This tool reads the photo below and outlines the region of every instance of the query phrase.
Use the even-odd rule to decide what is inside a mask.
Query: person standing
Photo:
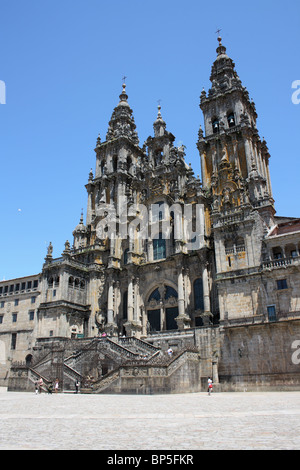
[[[56,378],[55,385],[55,393],[58,393],[59,384],[59,380],[57,379]]]
[[[77,380],[75,380],[75,391],[76,389],[75,393],[77,394],[79,390],[79,381]]]
[[[41,376],[38,382],[38,392],[40,393],[42,392],[42,388],[44,383],[42,378]]]

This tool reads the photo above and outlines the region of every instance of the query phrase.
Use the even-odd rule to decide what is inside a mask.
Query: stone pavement
[[[276,392],[216,393],[209,396],[205,393],[166,395],[88,395],[60,393],[56,395],[12,392],[0,393],[0,449],[67,450],[196,450],[210,449],[217,450],[300,449],[300,392]]]

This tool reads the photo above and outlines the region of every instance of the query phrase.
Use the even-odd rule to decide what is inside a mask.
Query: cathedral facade
[[[217,57],[211,68],[211,88],[200,95],[200,105],[204,118],[204,129],[199,129],[197,145],[201,163],[201,180],[195,176],[192,169],[185,161],[185,148],[174,146],[175,137],[167,128],[159,105],[157,118],[153,124],[153,134],[141,146],[124,84],[119,99],[110,119],[105,140],[96,139],[96,168],[90,171],[87,183],[87,206],[85,223],[82,215],[73,233],[73,243],[66,241],[61,258],[53,258],[50,243],[41,274],[0,283],[0,379],[4,380],[13,361],[24,361],[30,356],[36,340],[56,338],[93,338],[106,333],[110,338],[129,337],[146,340],[198,331],[217,331],[220,336],[214,354],[225,378],[234,367],[233,362],[241,360],[250,331],[247,326],[269,329],[275,325],[289,325],[290,337],[288,357],[299,334],[300,252],[300,219],[276,216],[269,172],[269,153],[266,142],[260,138],[256,124],[257,116],[255,106],[237,74],[234,63],[218,37]],[[236,340],[229,340],[242,328]],[[234,354],[229,348],[237,341]]]

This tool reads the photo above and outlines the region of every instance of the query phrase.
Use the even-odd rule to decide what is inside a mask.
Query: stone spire
[[[153,122],[154,133],[155,137],[163,136],[165,132],[166,127],[166,123],[165,122],[162,118],[161,111],[161,107],[159,103],[158,108],[158,114],[156,119],[154,123]]]
[[[234,88],[243,89],[242,84],[235,69],[235,64],[232,59],[228,56],[226,52],[226,47],[222,43],[222,39],[219,35],[218,40],[219,44],[216,50],[217,54],[217,57],[212,66],[210,79],[212,83],[212,86],[208,93],[209,97],[223,93],[230,90]]]
[[[75,233],[84,233],[86,232],[86,228],[83,221],[83,209],[81,212],[81,215],[79,223],[75,228],[74,233],[73,231],[73,235]]]
[[[135,145],[139,144],[138,134],[137,133],[132,110],[128,103],[128,96],[126,92],[126,85],[127,84],[123,83],[122,88],[122,92],[119,96],[120,100],[118,104],[113,111],[111,119],[109,123],[108,131],[106,137],[107,141],[123,137],[130,139]]]

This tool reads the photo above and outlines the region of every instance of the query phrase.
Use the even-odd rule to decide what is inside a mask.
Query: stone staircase
[[[199,352],[195,350],[190,349],[188,350],[179,351],[171,357],[166,355],[162,356],[157,354],[148,359],[138,362],[121,365],[98,380],[94,382],[81,391],[85,393],[129,393],[134,394],[173,393],[185,392],[187,387],[189,391],[200,391],[200,363]]]
[[[27,374],[27,388],[32,389],[36,380],[42,376],[46,387],[58,377],[62,391],[75,391],[75,381],[79,381],[81,393],[166,393],[188,387],[194,390],[197,385],[200,367],[199,352],[191,349],[179,351],[171,358],[157,347],[143,340],[134,337],[114,338],[103,337],[80,340],[68,340],[48,342],[44,344],[40,342],[30,366],[23,366],[12,368],[11,390],[18,390],[18,371],[21,367],[23,379],[22,388],[24,390],[25,376]],[[191,386],[190,381],[196,382]],[[191,375],[189,370],[194,370]],[[177,379],[171,379],[177,375]]]

